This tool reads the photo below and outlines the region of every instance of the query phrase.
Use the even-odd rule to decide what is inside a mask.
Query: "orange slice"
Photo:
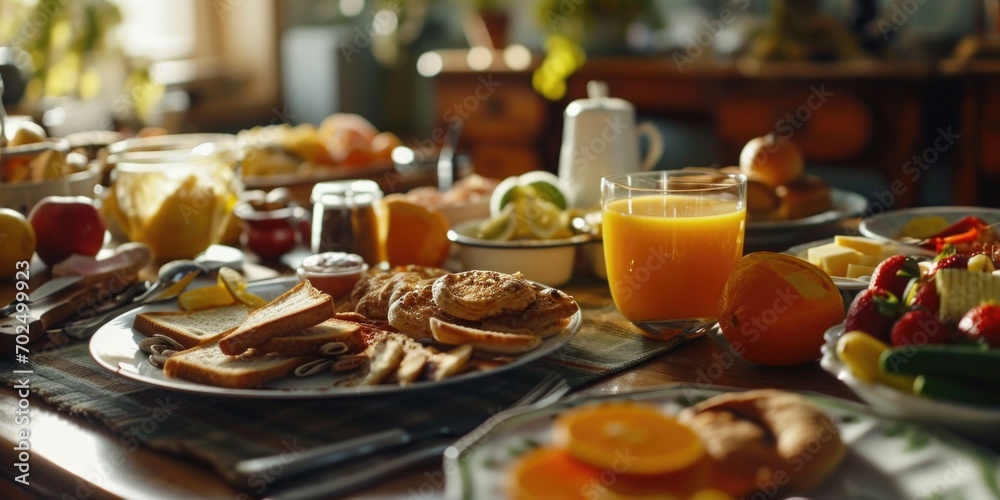
[[[626,459],[620,459],[610,468],[599,468],[577,460],[565,450],[554,447],[541,447],[527,452],[516,459],[509,469],[506,486],[509,497],[517,499],[534,499],[603,498],[615,499],[636,498],[653,498],[667,500],[697,498],[708,500],[731,498],[718,490],[706,489],[710,464],[707,457],[697,461],[688,467],[666,474],[644,475],[633,475],[628,473]]]
[[[620,462],[629,461],[626,471],[629,475],[661,474],[676,471],[691,466],[705,455],[700,439],[690,428],[665,414],[657,407],[639,403],[624,402],[583,407],[571,410],[560,415],[553,424],[553,442],[581,462],[603,469],[621,468]]]
[[[588,485],[600,477],[600,469],[575,460],[562,449],[542,447],[526,452],[515,461],[510,471],[508,487],[509,497],[516,499],[542,499],[583,497]]]
[[[212,307],[228,305],[234,303],[235,299],[225,287],[217,285],[213,285],[184,291],[178,298],[178,303],[183,310],[190,311],[195,311]]]
[[[227,267],[221,267],[218,273],[218,285],[224,287],[232,297],[246,305],[256,308],[263,306],[267,303],[262,297],[247,291],[247,281],[239,272]]]
[[[449,226],[447,220],[440,212],[399,198],[388,197],[382,201],[385,256],[391,266],[414,265],[441,267],[448,256],[450,248],[450,242],[447,237]]]

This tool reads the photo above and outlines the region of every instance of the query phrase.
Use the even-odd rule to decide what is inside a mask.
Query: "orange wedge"
[[[553,426],[553,439],[556,446],[563,448],[573,457],[585,463],[603,469],[621,468],[620,462],[629,461],[625,472],[631,475],[663,474],[686,468],[700,460],[705,454],[700,440],[690,428],[665,414],[657,407],[640,403],[624,402],[582,407],[565,412],[556,419]]]
[[[182,293],[178,298],[179,305],[183,310],[190,311],[195,311],[208,308],[227,305],[234,303],[235,299],[225,287],[217,285],[208,286],[189,290]]]
[[[710,465],[707,456],[687,467],[667,474],[645,475],[630,475],[627,470],[627,459],[619,458],[612,468],[601,468],[586,464],[574,458],[565,450],[554,447],[541,447],[527,452],[516,459],[508,473],[507,491],[510,498],[520,499],[621,498],[653,498],[666,500],[698,498],[702,500],[711,500],[732,498],[718,490],[704,489],[707,482]]]
[[[247,281],[239,272],[227,267],[221,267],[218,273],[218,285],[224,287],[232,297],[246,305],[256,308],[263,306],[267,303],[262,297],[247,291]]]
[[[441,267],[449,254],[450,242],[447,237],[448,222],[440,212],[399,198],[388,197],[382,201],[382,209],[385,256],[391,266],[414,265]]]

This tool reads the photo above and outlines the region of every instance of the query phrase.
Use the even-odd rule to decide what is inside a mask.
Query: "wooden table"
[[[13,418],[20,398],[11,388],[3,387],[0,391],[0,417],[0,446],[3,450],[4,483],[0,490],[0,498],[28,498],[34,496],[61,498],[107,498],[176,497],[247,498],[245,493],[235,489],[217,476],[205,465],[186,458],[157,453],[141,448],[130,450],[120,438],[99,423],[58,412],[42,403],[41,398],[33,393],[30,397],[30,489],[13,482],[15,457],[13,450],[18,437],[14,433],[24,425],[16,425]],[[663,356],[599,382],[582,390],[593,393],[612,394],[675,383],[711,384],[745,388],[775,388],[818,392],[848,399],[856,399],[848,388],[814,363],[792,368],[766,368],[754,366],[732,355],[723,337],[712,335],[696,339]],[[362,496],[389,496],[412,497],[419,493],[440,494],[443,484],[440,462],[433,461],[393,477],[373,488],[358,493]],[[268,270],[247,263],[244,271],[252,277],[262,277]],[[0,285],[0,302],[6,303],[13,294],[12,284]],[[721,369],[707,370],[712,362]],[[38,280],[47,278],[39,273]]]
[[[119,441],[119,437],[101,425],[57,412],[41,403],[40,398],[34,395],[31,399],[31,494],[54,498],[62,497],[99,498],[111,497],[138,498],[153,494],[164,497],[181,497],[240,498],[244,493],[231,487],[204,466],[187,459],[157,453],[141,448],[131,451]],[[716,385],[751,388],[773,387],[782,389],[814,391],[855,400],[850,390],[815,364],[791,368],[761,368],[732,357],[727,344],[720,336],[698,338],[661,357],[597,383],[585,390],[589,392],[613,394],[678,382],[702,383],[710,377],[706,370],[710,360],[720,359],[721,375],[711,381]],[[432,462],[392,478],[375,488],[359,492],[361,496],[409,496],[429,483],[435,492],[441,492],[440,462]],[[0,446],[4,451],[5,482],[0,494],[4,498],[29,498],[24,490],[11,481],[12,450],[15,441],[13,418],[0,419]],[[19,398],[7,387],[0,389],[0,415],[13,415]]]

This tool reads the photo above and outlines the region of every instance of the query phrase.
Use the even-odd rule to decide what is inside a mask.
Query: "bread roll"
[[[779,210],[782,219],[796,219],[806,217],[827,211],[831,208],[830,189],[824,181],[816,176],[807,174],[775,189],[776,194],[781,201],[781,206]]]
[[[774,188],[761,181],[754,179],[748,179],[747,186],[747,209],[749,214],[765,215],[773,212],[781,206],[781,201],[776,193]]]
[[[803,158],[800,149],[792,142],[773,134],[751,139],[744,147],[740,156],[740,168],[743,173],[772,187],[776,187],[786,184],[803,174]]]
[[[787,478],[787,489],[799,493],[807,493],[815,488],[834,472],[846,456],[847,450],[834,420],[821,409],[797,394],[767,389],[721,394],[683,410],[679,416],[680,422],[690,425],[706,446],[706,450],[722,469],[723,473],[733,475],[727,483],[731,486],[747,486],[747,491],[730,491],[737,496],[750,494],[760,472],[767,478],[774,478],[779,471]],[[740,424],[720,433],[718,428],[727,421]],[[759,433],[747,424],[759,426]]]

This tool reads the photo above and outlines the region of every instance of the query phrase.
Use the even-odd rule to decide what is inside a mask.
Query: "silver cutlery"
[[[100,314],[92,318],[67,323],[62,326],[62,331],[68,336],[78,339],[85,339],[91,336],[105,323],[123,313],[146,304],[171,299],[179,295],[195,278],[204,273],[204,269],[198,264],[189,260],[176,260],[163,265],[158,272],[158,279],[143,292],[128,303]]]
[[[459,436],[470,432],[482,423],[481,419],[463,418],[443,424],[432,424],[409,430],[398,428],[310,449],[289,461],[288,454],[276,455],[243,461],[236,464],[235,470],[246,478],[280,467],[282,471],[282,480],[306,472],[383,450],[400,447],[435,437]],[[295,485],[281,490],[273,498],[308,498],[318,496],[335,496],[366,486],[390,473],[434,457],[440,457],[449,445],[442,445],[439,440],[433,440],[387,461],[364,469]],[[555,402],[571,389],[562,377],[550,373],[521,398],[508,406],[505,410],[528,407],[539,408]]]
[[[67,276],[58,278],[52,279],[44,283],[28,295],[28,300],[22,303],[29,304],[37,302],[49,296],[65,289],[81,281],[85,277],[81,276]],[[0,309],[0,318],[4,318],[16,312],[18,301],[14,301]]]

